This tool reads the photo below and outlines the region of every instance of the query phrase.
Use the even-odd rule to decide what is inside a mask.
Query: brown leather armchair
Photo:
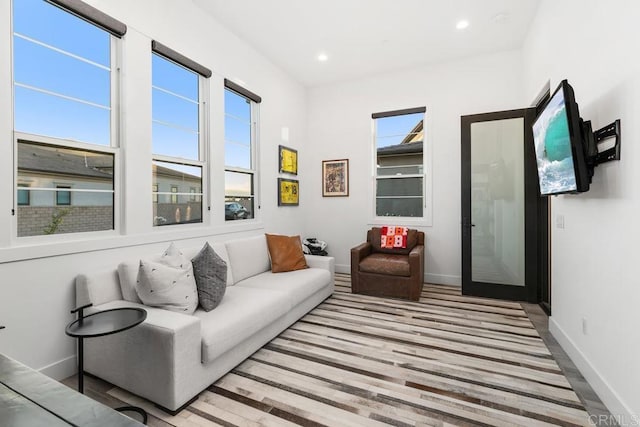
[[[364,294],[378,296],[400,298],[418,301],[421,294],[424,278],[424,249],[425,237],[424,233],[410,228],[407,237],[407,247],[390,249],[381,247],[381,231],[380,227],[375,227],[367,232],[367,241],[351,249],[351,271],[352,293]]]

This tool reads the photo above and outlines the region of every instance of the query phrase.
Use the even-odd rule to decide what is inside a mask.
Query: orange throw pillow
[[[266,234],[266,236],[269,253],[271,261],[271,268],[273,273],[292,271],[308,268],[301,244],[300,236],[290,236]]]

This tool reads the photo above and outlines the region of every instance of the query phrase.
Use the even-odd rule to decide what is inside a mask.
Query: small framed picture
[[[345,197],[349,195],[349,159],[341,159],[339,160],[330,160],[322,161],[322,193],[323,197]]]
[[[297,155],[297,150],[293,149],[280,145],[279,146],[279,173],[287,173],[297,175],[298,169]]]
[[[297,180],[282,178],[278,178],[278,206],[299,206],[299,181]]]

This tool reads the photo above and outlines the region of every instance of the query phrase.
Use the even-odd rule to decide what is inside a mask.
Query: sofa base
[[[197,395],[193,397],[193,398],[177,409],[176,410],[172,410],[158,404],[154,404],[155,407],[172,416],[175,416],[194,402],[198,399],[199,395]]]
[[[172,368],[161,360],[151,363],[141,363],[131,367],[131,354],[137,354],[139,360],[153,360],[154,354],[159,352],[151,346],[154,342],[145,337],[146,329],[140,326],[117,334],[85,340],[85,365],[94,375],[136,395],[151,401],[168,413],[177,412],[195,398],[208,387],[258,350],[333,294],[334,286],[330,285],[313,294],[298,304],[289,312],[206,365],[201,363],[201,350],[199,336],[196,345],[187,346],[190,355],[183,362],[173,368],[180,371],[173,375],[171,381],[167,381],[167,374]]]
[[[352,280],[352,293],[357,294],[361,294],[380,297],[386,297],[403,299],[415,301],[419,301],[423,285],[422,281],[417,281],[407,277],[395,277],[387,279],[381,279],[380,276],[381,275],[361,272],[356,272],[358,276],[356,280]]]

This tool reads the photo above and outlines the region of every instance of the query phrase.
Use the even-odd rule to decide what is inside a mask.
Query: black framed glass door
[[[464,295],[469,295],[536,302],[538,297],[539,219],[537,177],[531,127],[535,114],[535,108],[487,113],[462,117],[461,139],[462,169],[461,173],[462,201],[462,290]]]

